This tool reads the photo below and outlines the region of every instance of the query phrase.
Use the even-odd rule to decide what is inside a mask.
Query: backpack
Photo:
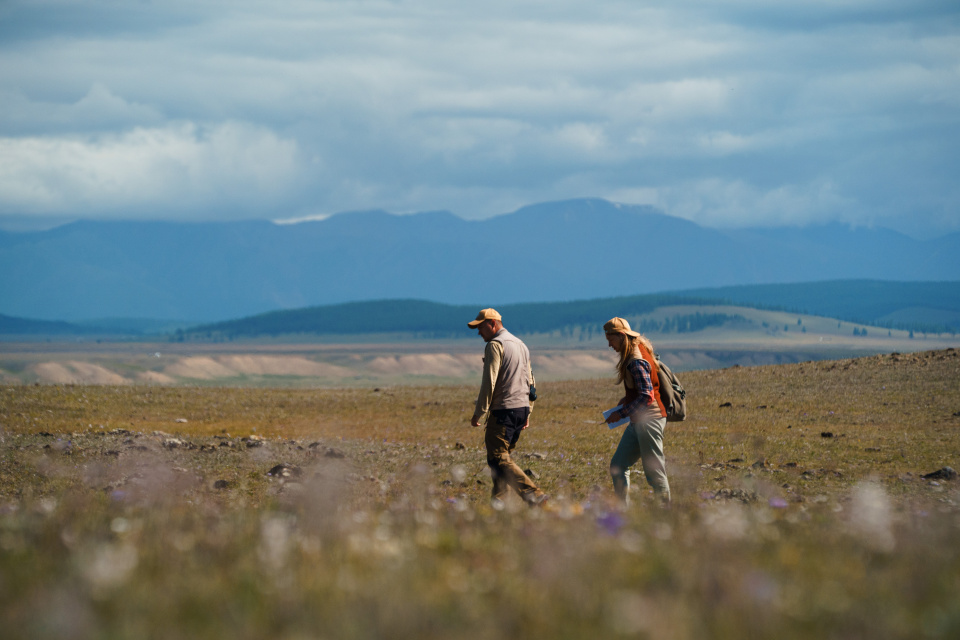
[[[666,410],[666,421],[672,422],[685,420],[686,416],[685,390],[677,377],[667,365],[663,363],[657,354],[656,361],[659,385],[660,398]]]

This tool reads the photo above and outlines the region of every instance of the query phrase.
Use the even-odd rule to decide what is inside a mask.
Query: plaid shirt
[[[651,368],[649,363],[645,359],[638,358],[629,362],[627,366],[627,370],[632,377],[639,395],[636,399],[623,406],[618,412],[621,418],[628,417],[638,408],[655,402],[653,395],[653,385],[651,377]]]

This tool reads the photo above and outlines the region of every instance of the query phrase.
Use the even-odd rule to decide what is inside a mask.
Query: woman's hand
[[[617,421],[621,419],[620,413],[621,412],[617,411],[610,414],[606,419],[606,424],[612,424]]]

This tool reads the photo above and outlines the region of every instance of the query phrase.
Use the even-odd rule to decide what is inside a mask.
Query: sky
[[[240,0],[0,0],[0,229],[44,228],[75,219],[214,221],[249,219],[298,220],[357,210],[381,209],[398,213],[445,210],[467,219],[485,219],[532,203],[583,197],[657,206],[665,212],[713,228],[801,226],[831,222],[894,229],[922,239],[960,230],[960,4],[956,0],[668,1],[568,0],[408,1]]]

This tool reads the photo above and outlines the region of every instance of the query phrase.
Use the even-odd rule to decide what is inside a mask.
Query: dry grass
[[[16,386],[0,390],[0,620],[11,637],[490,638],[497,636],[720,638],[951,638],[960,633],[960,521],[958,481],[919,478],[944,466],[960,467],[960,352],[950,351],[685,373],[691,417],[667,428],[666,448],[675,504],[668,511],[656,508],[639,474],[634,504],[624,512],[612,503],[607,466],[619,435],[600,423],[599,412],[620,396],[610,380],[546,383],[515,457],[552,496],[549,510],[529,510],[512,501],[500,512],[489,506],[481,430],[468,427],[475,387],[456,386],[302,390],[82,386]],[[286,478],[266,475],[280,462],[292,469]]]

